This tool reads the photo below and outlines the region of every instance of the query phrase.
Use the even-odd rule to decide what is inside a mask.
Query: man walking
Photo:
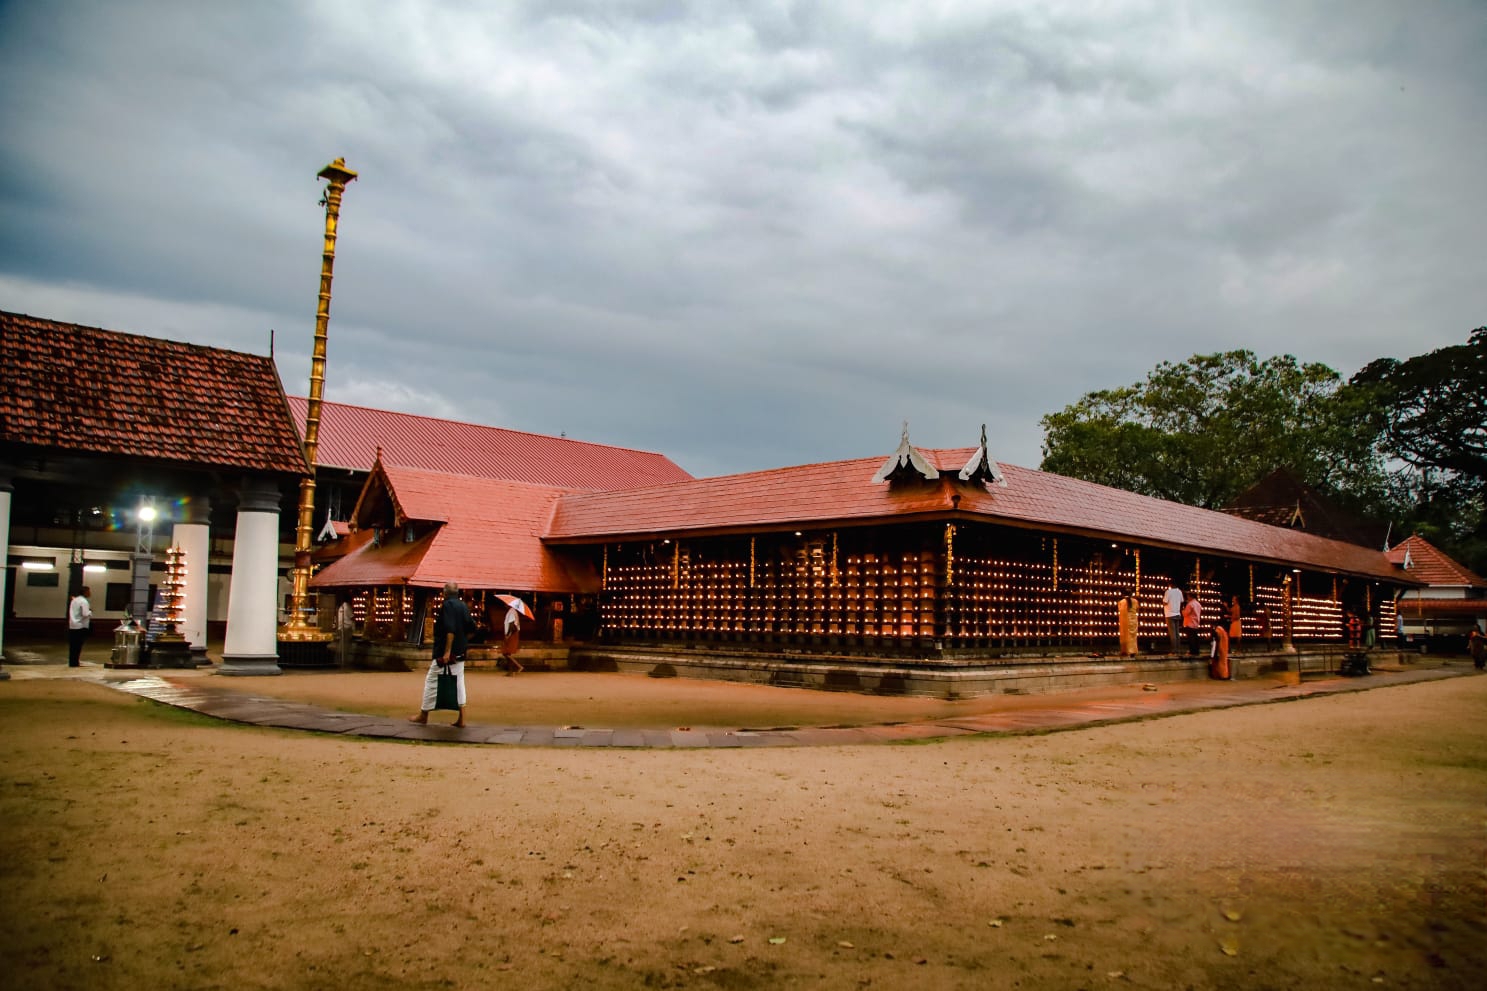
[[[83,586],[69,604],[68,615],[68,663],[70,667],[80,667],[80,657],[83,645],[91,632],[91,609],[89,598],[91,591],[88,586]]]

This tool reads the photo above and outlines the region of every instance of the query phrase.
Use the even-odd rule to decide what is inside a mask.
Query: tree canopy
[[[1402,361],[1384,357],[1368,364],[1351,379],[1343,397],[1354,406],[1374,411],[1378,447],[1385,457],[1406,467],[1395,474],[1398,492],[1394,513],[1403,533],[1418,532],[1478,572],[1487,571],[1487,326],[1472,330],[1466,343],[1439,349]]]
[[[1487,565],[1487,326],[1472,331],[1467,342],[1403,360],[1382,358],[1368,364],[1346,383],[1327,365],[1301,362],[1289,355],[1260,359],[1246,349],[1194,356],[1182,362],[1161,362],[1141,383],[1087,393],[1079,401],[1044,417],[1043,469],[1191,505],[1217,509],[1279,467],[1362,518],[1392,522],[1397,540],[1417,531],[1479,572]]]
[[[1465,344],[1438,349],[1403,361],[1390,358],[1376,359],[1357,373],[1348,383],[1382,412],[1382,445],[1388,454],[1422,471],[1447,472],[1476,487],[1487,485],[1487,326],[1474,329]]]
[[[1077,402],[1044,417],[1043,469],[1187,504],[1219,509],[1274,468],[1285,467],[1307,483],[1327,492],[1383,491],[1382,466],[1370,443],[1376,432],[1356,430],[1357,418],[1377,419],[1354,395],[1339,397],[1343,381],[1336,371],[1320,363],[1301,364],[1291,355],[1260,359],[1250,351],[1238,350],[1161,363],[1140,384],[1088,393]]]

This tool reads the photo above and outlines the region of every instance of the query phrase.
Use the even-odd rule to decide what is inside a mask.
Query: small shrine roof
[[[0,444],[39,453],[59,452],[150,460],[192,467],[225,468],[302,476],[308,471],[301,446],[272,358],[0,311],[0,368],[4,368],[5,388],[0,391]]]
[[[407,585],[436,588],[451,580],[464,589],[494,589],[516,591],[579,592],[597,587],[597,576],[572,570],[580,565],[563,560],[540,541],[555,502],[565,491],[558,488],[382,464],[375,467],[355,513],[358,528],[347,539],[350,550],[312,577],[311,585],[319,588],[376,585]],[[385,489],[395,512],[376,520],[370,517],[379,490]],[[414,541],[403,539],[408,525],[413,523]]]
[[[316,457],[317,465],[361,471],[370,470],[380,448],[383,463],[435,471],[583,490],[623,489],[690,479],[691,475],[662,454],[424,416],[323,401]],[[298,429],[303,433],[308,399],[291,395],[288,400]]]
[[[1137,541],[1151,546],[1224,555],[1411,582],[1376,550],[1031,469],[999,464],[1006,486],[960,481],[956,476],[978,449],[915,449],[940,475],[939,480],[897,485],[871,482],[883,464],[881,458],[846,460],[680,482],[622,492],[569,494],[560,499],[546,537],[549,542],[578,543],[665,535],[744,533],[792,526],[846,526],[907,519],[978,519],[998,524],[1109,539]]]
[[[1465,567],[1418,535],[1413,535],[1389,550],[1385,556],[1394,564],[1403,567],[1407,554],[1410,560],[1409,575],[1416,580],[1431,586],[1474,587],[1487,588],[1487,581]]]
[[[1348,542],[1371,548],[1382,548],[1387,535],[1386,526],[1363,520],[1343,510],[1284,467],[1273,471],[1237,497],[1223,512],[1272,525],[1295,528],[1317,535]]]

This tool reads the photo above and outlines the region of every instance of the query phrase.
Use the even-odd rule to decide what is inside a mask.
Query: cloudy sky
[[[1327,363],[1347,376],[1369,360],[1459,343],[1487,319],[1487,5],[1477,0],[1290,2],[765,2],[381,0],[131,3],[0,0],[0,309],[259,353],[273,347],[289,392],[307,393],[323,226],[318,170],[338,155],[360,174],[343,203],[330,335],[326,398],[663,452],[699,476],[891,452],[905,419],[921,447],[970,446],[986,422],[996,458],[1034,467],[1041,458],[1039,418],[1091,390],[1139,381],[1158,361],[1238,347]]]

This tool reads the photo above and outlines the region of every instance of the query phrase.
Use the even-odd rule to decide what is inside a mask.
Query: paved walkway
[[[581,727],[468,725],[460,730],[448,725],[418,725],[399,718],[334,711],[310,704],[253,694],[245,680],[203,677],[198,671],[188,674],[119,672],[88,666],[51,672],[27,672],[30,677],[79,677],[148,699],[228,721],[251,725],[375,738],[455,743],[559,747],[690,748],[848,745],[930,740],[981,734],[1014,735],[1066,730],[1222,708],[1300,700],[1477,674],[1467,662],[1434,666],[1382,668],[1363,678],[1334,677],[1294,684],[1268,677],[1228,682],[1190,682],[1155,685],[1121,685],[1029,696],[1008,696],[993,711],[913,723],[752,730],[690,729],[613,729]]]

